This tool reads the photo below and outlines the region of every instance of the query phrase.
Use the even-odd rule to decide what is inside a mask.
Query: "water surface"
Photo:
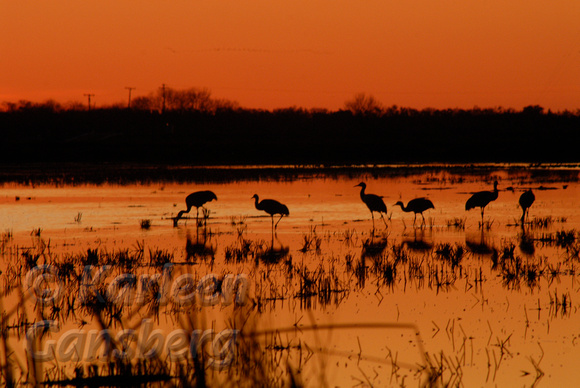
[[[152,251],[166,252],[176,266],[174,277],[192,272],[199,279],[206,275],[244,274],[249,280],[251,305],[199,306],[191,311],[161,307],[154,324],[165,333],[186,326],[222,329],[235,328],[247,333],[278,329],[284,334],[255,336],[277,362],[269,366],[280,374],[301,368],[300,378],[307,386],[328,385],[351,386],[365,381],[375,385],[426,384],[430,371],[440,370],[439,381],[469,385],[568,385],[580,377],[572,361],[578,358],[576,317],[578,292],[575,276],[578,262],[578,233],[580,218],[578,173],[567,174],[564,180],[544,173],[540,177],[526,169],[510,170],[497,169],[484,174],[451,173],[446,170],[378,177],[367,173],[347,176],[303,175],[290,180],[241,181],[201,184],[160,183],[119,185],[35,185],[5,184],[0,191],[0,226],[3,232],[4,283],[11,267],[23,261],[23,252],[38,252],[37,264],[59,262],[92,249],[108,253],[143,250],[146,264]],[[174,228],[172,218],[185,207],[184,197],[196,190],[214,190],[219,200],[206,204],[210,216],[196,226],[195,209]],[[254,208],[252,194],[279,200],[288,206],[291,215],[280,222],[275,235],[271,232],[271,217]],[[364,180],[368,192],[382,196],[388,208],[387,227],[375,212],[374,225],[355,185]],[[499,181],[499,198],[486,207],[483,227],[478,209],[466,213],[464,204],[473,192],[492,189],[494,180]],[[393,203],[427,196],[436,206],[425,213],[426,224],[413,226],[413,213],[405,213]],[[519,195],[531,187],[537,197],[530,211],[530,224],[520,225]],[[141,263],[137,268],[117,268],[109,279],[122,272],[157,273],[162,269]],[[122,316],[125,326],[151,316],[136,308]],[[9,341],[17,356],[24,357],[22,340],[13,335]],[[61,319],[62,331],[78,327],[80,317]],[[24,303],[31,322],[41,319],[33,303]],[[14,292],[6,293],[6,306],[19,304]],[[223,371],[212,375],[215,381],[232,377]],[[98,327],[90,316],[87,327]],[[141,227],[144,220],[150,221],[151,228]],[[242,254],[244,243],[250,248]]]

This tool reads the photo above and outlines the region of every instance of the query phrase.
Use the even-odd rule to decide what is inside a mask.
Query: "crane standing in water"
[[[382,214],[383,213],[387,214],[387,208],[383,200],[380,196],[373,194],[365,194],[366,185],[363,181],[357,185],[353,187],[361,187],[360,195],[361,199],[366,205],[370,211],[373,222],[373,230],[374,228],[374,216],[373,212],[378,212],[380,215],[386,227],[388,227],[386,222]]]
[[[425,219],[423,215],[423,212],[429,209],[434,209],[433,202],[426,198],[422,197],[420,198],[416,198],[409,201],[406,207],[404,205],[402,201],[399,201],[392,206],[400,206],[404,212],[414,212],[415,216],[414,220],[413,225],[415,225],[416,219],[416,215],[419,213],[422,217],[422,224],[425,224]]]
[[[199,208],[204,206],[202,205],[213,200],[217,200],[217,196],[211,191],[198,191],[188,195],[185,200],[187,208],[186,210],[181,210],[173,220],[174,222],[174,227],[176,227],[179,220],[184,213],[189,213],[192,207],[196,207],[197,210],[196,215],[196,227],[198,224]]]
[[[494,191],[481,191],[474,194],[467,200],[465,207],[466,211],[468,211],[476,207],[481,207],[481,224],[483,228],[484,209],[488,204],[498,198],[498,188],[497,190],[498,182],[494,180]]]
[[[264,211],[270,215],[272,219],[272,233],[276,229],[278,224],[284,215],[289,216],[289,210],[287,206],[275,200],[271,199],[264,199],[260,202],[258,194],[254,194],[251,199],[255,199],[255,205],[256,209]],[[279,219],[274,226],[274,215],[279,213],[280,217]]]
[[[521,195],[519,199],[519,204],[522,208],[523,212],[521,219],[521,224],[523,228],[524,224],[526,216],[529,216],[529,209],[534,202],[535,200],[535,196],[531,189],[530,189],[521,194]]]

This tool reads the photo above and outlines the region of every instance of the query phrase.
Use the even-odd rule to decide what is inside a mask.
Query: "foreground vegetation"
[[[555,325],[576,315],[575,293],[562,285],[575,281],[579,263],[580,237],[575,230],[548,233],[543,220],[534,219],[514,240],[503,241],[500,246],[486,243],[484,239],[464,244],[432,243],[415,238],[400,243],[383,234],[365,234],[352,230],[317,233],[315,229],[303,235],[303,247],[296,250],[247,237],[243,221],[234,226],[238,236],[219,255],[210,241],[187,239],[185,261],[173,252],[146,247],[144,242],[120,249],[91,248],[75,254],[57,254],[38,231],[28,247],[17,247],[8,233],[1,236],[0,257],[9,265],[1,274],[0,302],[9,307],[3,317],[2,355],[13,354],[1,364],[2,380],[6,385],[153,386],[169,381],[173,386],[315,386],[319,380],[301,371],[322,359],[328,362],[319,372],[321,381],[334,364],[329,360],[338,359],[341,365],[357,364],[357,379],[376,380],[376,385],[415,385],[429,387],[464,385],[464,373],[477,372],[476,380],[488,384],[501,382],[500,375],[514,366],[512,360],[524,361],[520,370],[513,372],[521,382],[536,385],[551,365],[539,356],[525,348],[527,330],[540,330],[544,321]],[[210,273],[219,273],[215,290],[223,292],[226,274],[248,273],[250,294],[246,303],[222,303],[215,308],[226,325],[239,331],[229,367],[219,370],[205,366],[216,350],[200,343],[196,356],[175,361],[160,353],[147,357],[115,357],[124,346],[114,335],[101,357],[100,344],[84,358],[78,340],[70,346],[81,351],[75,358],[69,349],[66,361],[36,362],[27,354],[27,362],[14,356],[23,345],[31,327],[41,321],[73,322],[75,339],[92,324],[112,335],[125,328],[138,330],[153,321],[162,328],[166,324],[191,332],[207,328],[209,312],[214,307],[199,302],[186,308],[172,299],[191,292],[186,283],[168,296],[171,302],[162,303],[160,297],[168,265],[178,266],[198,284]],[[380,329],[381,336],[393,329],[396,337],[409,331],[409,343],[389,343],[382,357],[366,352],[359,339],[358,349],[342,353],[331,343],[321,345],[307,333],[356,329],[357,339],[366,331]],[[403,308],[406,293],[416,302],[417,293],[438,295],[443,307],[447,295],[464,295],[452,316],[442,315],[430,326],[429,322],[405,323],[396,319],[391,306]],[[326,311],[348,304],[348,300],[370,296],[384,323],[308,325],[306,311]],[[517,314],[526,330],[484,320],[477,328],[468,324],[468,316],[479,309],[495,309],[483,290],[494,290],[504,288],[505,300],[517,306],[524,297],[523,309],[513,307],[508,314]],[[295,322],[277,325],[271,330],[260,327],[260,321],[270,313],[287,310],[295,312]],[[37,349],[44,349],[57,335],[38,331]],[[56,289],[56,278],[62,296],[40,304],[38,297],[53,296],[39,291]],[[535,247],[557,248],[558,258],[534,255]],[[95,275],[87,287],[85,273],[111,266],[103,279]],[[42,277],[47,283],[31,292],[31,277],[24,273]],[[340,244],[344,250],[340,255],[329,254],[331,244]],[[140,289],[134,279],[149,279],[148,287]],[[121,292],[136,288],[139,298]],[[405,362],[405,356],[416,359],[415,363]],[[176,270],[172,279],[179,279],[181,271]],[[203,227],[203,236],[213,236]],[[446,351],[436,350],[441,342]],[[127,306],[125,297],[135,301]],[[161,278],[148,277],[161,272]],[[524,304],[537,301],[537,307]],[[205,288],[197,288],[202,297]],[[112,292],[111,284],[120,286]]]
[[[279,164],[313,164],[336,165],[395,163],[456,162],[464,163],[487,162],[542,162],[563,163],[578,162],[577,146],[580,142],[580,112],[545,112],[540,106],[529,106],[520,111],[509,109],[430,109],[418,110],[393,106],[386,109],[363,96],[346,103],[343,110],[333,111],[292,108],[269,111],[244,109],[226,101],[212,100],[208,93],[179,92],[164,90],[166,96],[160,104],[158,96],[138,99],[131,107],[86,108],[78,105],[65,108],[54,102],[39,104],[27,102],[4,104],[0,116],[0,163],[45,162],[123,162],[204,165]]]

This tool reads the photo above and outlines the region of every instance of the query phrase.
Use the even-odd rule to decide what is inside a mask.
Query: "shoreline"
[[[149,164],[143,163],[66,163],[55,163],[1,164],[0,184],[12,183],[33,185],[38,184],[70,185],[81,184],[124,184],[170,182],[181,183],[210,183],[271,180],[276,181],[291,181],[316,176],[322,176],[332,179],[357,176],[390,177],[417,175],[429,173],[443,173],[482,176],[501,171],[510,174],[525,173],[537,178],[544,176],[547,181],[576,181],[580,179],[580,163],[436,163],[356,165],[198,165]]]

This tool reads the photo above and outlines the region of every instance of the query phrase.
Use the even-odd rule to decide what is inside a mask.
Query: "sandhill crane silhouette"
[[[474,194],[467,200],[465,207],[466,211],[468,211],[476,207],[481,207],[481,224],[483,228],[484,209],[487,205],[498,198],[498,188],[497,190],[498,182],[494,181],[494,191],[481,191]]]
[[[433,203],[429,199],[422,197],[416,198],[409,201],[406,207],[404,205],[402,201],[399,201],[392,206],[400,206],[404,212],[414,212],[415,216],[414,220],[413,225],[415,225],[416,219],[416,215],[419,213],[422,217],[422,224],[425,224],[425,219],[423,215],[423,212],[429,209],[434,209]]]
[[[361,199],[366,205],[370,211],[373,222],[373,230],[374,228],[374,216],[373,212],[378,212],[386,227],[388,227],[386,222],[382,214],[383,213],[387,214],[387,208],[383,200],[380,196],[373,194],[365,194],[366,184],[362,182],[358,184],[353,187],[361,187],[360,195]]]
[[[531,189],[530,189],[521,194],[521,195],[519,199],[519,204],[523,211],[523,213],[521,219],[521,223],[522,227],[523,227],[526,216],[529,216],[529,209],[534,202],[535,200],[535,196]]]
[[[204,206],[202,205],[213,200],[217,200],[217,196],[211,191],[198,191],[188,195],[185,200],[187,209],[185,210],[181,210],[174,219],[174,227],[176,227],[179,220],[184,213],[189,213],[192,207],[196,207],[197,210],[196,215],[196,225],[197,227],[199,212],[199,208]]]
[[[260,202],[258,194],[254,194],[251,199],[255,199],[255,205],[256,209],[264,211],[270,215],[272,219],[272,233],[276,229],[278,224],[284,215],[289,216],[289,210],[287,206],[275,200],[271,199],[264,199]],[[281,215],[279,219],[274,226],[274,215],[278,214]]]

